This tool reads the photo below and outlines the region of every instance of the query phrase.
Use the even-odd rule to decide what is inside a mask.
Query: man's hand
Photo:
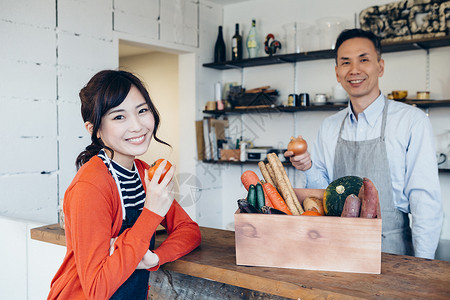
[[[312,164],[311,158],[309,153],[308,151],[300,155],[296,156],[295,157],[292,151],[286,151],[284,154],[285,157],[289,157],[292,164],[295,168],[301,171],[305,171],[311,168]]]

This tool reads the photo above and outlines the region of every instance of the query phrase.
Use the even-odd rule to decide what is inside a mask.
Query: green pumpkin
[[[323,204],[325,215],[332,216],[340,216],[342,212],[346,198],[351,194],[358,195],[361,188],[363,184],[363,179],[359,177],[355,176],[345,176],[335,180],[329,184],[324,193]]]

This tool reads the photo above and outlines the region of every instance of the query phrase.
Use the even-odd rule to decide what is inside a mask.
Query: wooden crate
[[[257,266],[287,268],[362,273],[381,274],[381,218],[374,219],[358,218],[348,218],[329,216],[297,216],[256,214],[240,213],[238,209],[235,214],[235,226],[236,260],[237,265]],[[298,198],[301,202],[308,196],[314,196],[322,199],[324,190],[302,189],[295,189]]]

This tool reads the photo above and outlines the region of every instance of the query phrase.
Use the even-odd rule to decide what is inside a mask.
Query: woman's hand
[[[284,154],[285,157],[290,157],[290,161],[295,168],[301,171],[305,171],[311,168],[312,164],[311,158],[309,153],[308,151],[300,155],[296,156],[293,155],[295,154],[291,151],[286,151]]]
[[[114,250],[114,244],[116,240],[118,237],[114,237],[116,238],[111,238],[110,243],[110,251],[109,255],[111,256],[113,254]]]
[[[156,170],[151,182],[148,177],[148,172],[145,172],[146,196],[144,207],[157,214],[164,218],[171,206],[174,199],[174,194],[173,190],[174,186],[173,179],[172,181],[175,171],[175,166],[172,166],[166,174],[161,182],[162,183],[157,184],[165,167],[168,161],[164,160],[159,166]]]
[[[139,263],[136,269],[149,269],[153,267],[158,265],[159,261],[159,259],[158,255],[154,253],[149,250],[147,250],[147,252]]]

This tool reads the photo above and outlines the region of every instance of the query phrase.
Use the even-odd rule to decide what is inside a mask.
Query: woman
[[[65,193],[64,202],[65,225],[67,252],[63,262],[52,282],[48,299],[147,299],[149,271],[156,270],[163,264],[174,260],[190,252],[200,244],[201,238],[198,226],[173,198],[173,184],[172,180],[175,169],[173,165],[159,184],[166,160],[158,168],[150,181],[146,171],[150,166],[135,157],[144,154],[147,150],[153,136],[156,141],[168,145],[156,136],[159,125],[159,115],[141,81],[133,74],[123,71],[104,70],[96,74],[80,92],[81,105],[81,113],[92,142],[78,157],[76,161],[78,172]],[[153,250],[155,230],[160,223],[168,231],[168,237],[158,248]]]

